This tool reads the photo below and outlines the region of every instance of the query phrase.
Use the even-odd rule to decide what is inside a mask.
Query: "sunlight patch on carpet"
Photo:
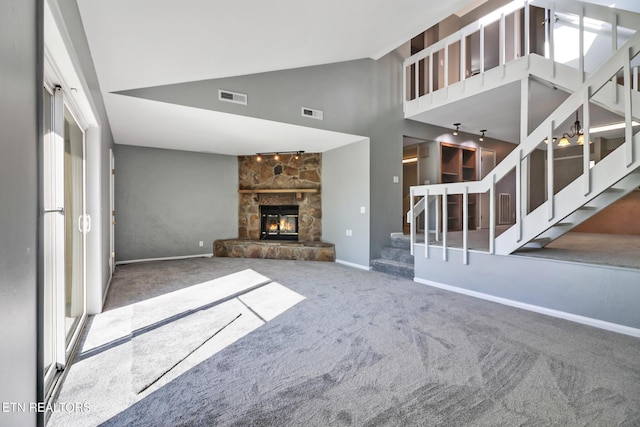
[[[276,282],[272,282],[266,285],[241,296],[238,299],[252,309],[258,315],[263,319],[267,321],[274,319],[274,318],[306,298],[295,292]]]
[[[287,310],[306,298],[250,269],[140,302],[133,305],[131,320],[132,388],[137,394],[150,392],[165,384]]]

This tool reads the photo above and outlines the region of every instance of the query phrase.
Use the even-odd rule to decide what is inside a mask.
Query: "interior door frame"
[[[82,305],[82,313],[79,320],[72,333],[68,344],[65,348],[65,366],[79,340],[80,335],[83,329],[88,316],[87,311],[87,235],[90,230],[90,217],[87,213],[87,178],[86,174],[87,156],[86,132],[87,128],[79,119],[74,109],[66,101],[66,96],[63,92],[63,105],[72,117],[82,134],[82,174],[82,205],[80,217],[78,220],[78,231],[82,233],[82,253],[81,257],[82,269],[82,274],[81,278],[83,290]],[[64,289],[62,292],[64,299]],[[64,115],[64,108],[62,113]]]
[[[90,91],[82,73],[82,67],[58,9],[44,2],[43,18],[46,31],[44,35],[42,85],[53,95],[52,110],[51,135],[42,137],[43,150],[47,149],[46,144],[50,144],[51,153],[43,153],[41,167],[43,190],[40,201],[45,211],[50,210],[45,216],[45,225],[42,230],[43,272],[38,291],[43,297],[38,309],[40,314],[38,353],[39,360],[53,359],[51,372],[39,372],[44,378],[41,391],[43,400],[47,402],[57,393],[60,386],[63,370],[80,343],[80,338],[88,317],[88,303],[90,296],[102,291],[102,275],[104,263],[102,245],[101,224],[96,224],[98,231],[88,238],[91,227],[91,219],[87,211],[88,207],[100,223],[102,203],[99,197],[87,198],[100,193],[100,170],[96,171],[96,159],[100,162],[101,154],[100,125]],[[64,146],[65,106],[82,134],[82,154],[81,165],[77,161],[76,178],[82,173],[82,206],[77,208],[74,215],[73,228],[81,231],[82,257],[82,298],[76,297],[77,310],[68,314],[80,320],[66,334],[65,279],[65,235],[52,231],[54,239],[50,237],[46,222],[54,219],[65,224],[64,187]],[[45,291],[56,292],[51,298],[56,312],[45,320]],[[44,357],[45,338],[48,346],[55,338],[56,346]],[[55,323],[55,332],[46,330],[49,336],[45,337],[45,321]],[[51,191],[58,199],[51,201],[42,196],[45,191]],[[63,179],[51,179],[52,170]],[[56,287],[46,280],[56,280]],[[48,160],[56,169],[49,169]],[[90,249],[87,244],[98,243]],[[66,340],[67,334],[70,338],[68,346]],[[81,135],[76,134],[77,142]],[[54,261],[58,267],[52,267]]]
[[[480,173],[477,180],[482,180],[496,165],[496,150],[480,147],[479,169]],[[479,207],[480,219],[478,228],[483,229],[488,229],[490,225],[489,223],[490,219],[489,208],[490,201],[488,192],[480,195],[479,200]],[[483,161],[486,156],[491,156],[493,159],[492,166],[485,170]]]
[[[115,212],[115,157],[112,149],[109,149],[110,163],[110,169],[109,173],[110,179],[110,219],[109,223],[110,233],[110,248],[109,259],[110,275],[114,274],[115,268],[115,227],[116,223]]]
[[[51,336],[43,335],[43,339],[50,340],[52,360],[50,366],[44,373],[45,396],[54,384],[56,375],[65,366],[65,346],[59,344],[65,342],[64,327],[64,290],[65,272],[64,267],[65,241],[64,230],[65,226],[64,207],[64,125],[62,92],[60,87],[44,84],[44,88],[51,96],[51,113],[49,117],[51,129],[49,135],[43,135],[43,205],[45,218],[44,223],[43,250],[44,260],[44,295],[50,290],[50,301],[43,297],[43,311],[45,304],[49,304],[50,318],[45,318],[43,313],[43,322],[51,321]]]
[[[90,219],[87,213],[87,196],[86,161],[87,156],[86,135],[86,128],[75,113],[73,107],[66,102],[65,92],[61,86],[52,84],[45,81],[42,88],[52,94],[51,117],[51,135],[43,135],[43,203],[45,219],[43,246],[44,268],[43,277],[44,295],[49,288],[51,292],[51,301],[43,301],[43,311],[45,304],[50,304],[51,318],[42,317],[42,322],[52,321],[50,337],[43,334],[43,340],[49,340],[52,347],[52,358],[50,367],[43,373],[44,397],[47,401],[55,392],[58,377],[66,367],[75,348],[79,344],[81,334],[87,319],[87,234],[90,229]],[[66,238],[65,219],[70,213],[65,203],[65,109],[69,113],[82,134],[81,188],[82,202],[80,217],[76,225],[81,233],[82,250],[80,262],[82,267],[81,281],[82,291],[82,312],[77,323],[67,339],[66,320],[66,301],[65,244]]]

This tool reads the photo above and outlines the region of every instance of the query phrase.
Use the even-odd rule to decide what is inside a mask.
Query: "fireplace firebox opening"
[[[260,240],[289,240],[298,241],[298,223],[299,207],[296,205],[278,205],[274,206],[268,205],[260,205],[261,225]]]

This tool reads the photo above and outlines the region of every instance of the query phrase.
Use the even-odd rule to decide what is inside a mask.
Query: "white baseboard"
[[[336,258],[335,262],[340,264],[359,269],[367,271],[371,271],[371,267],[345,261],[337,259]]]
[[[158,258],[154,258],[140,259],[132,260],[116,261],[116,265],[130,264],[135,263],[155,261],[160,261],[177,260],[193,258],[213,257],[213,253],[209,253],[205,254],[192,255],[180,256],[166,257]]]
[[[640,329],[630,327],[614,323],[548,308],[520,302],[479,292],[440,283],[423,279],[415,278],[415,282],[450,291],[505,305],[530,311],[583,324],[594,327],[640,338]]]

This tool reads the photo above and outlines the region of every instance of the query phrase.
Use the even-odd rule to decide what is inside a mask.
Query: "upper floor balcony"
[[[451,117],[445,114],[425,114],[437,108],[532,76],[545,81],[570,93],[601,65],[640,28],[640,14],[569,0],[515,0],[488,13],[472,12],[451,22],[445,21],[412,40],[412,55],[404,61],[404,107],[405,117],[445,127],[452,127]],[[638,91],[640,60],[632,64],[632,87]],[[470,22],[457,29],[455,23]]]

